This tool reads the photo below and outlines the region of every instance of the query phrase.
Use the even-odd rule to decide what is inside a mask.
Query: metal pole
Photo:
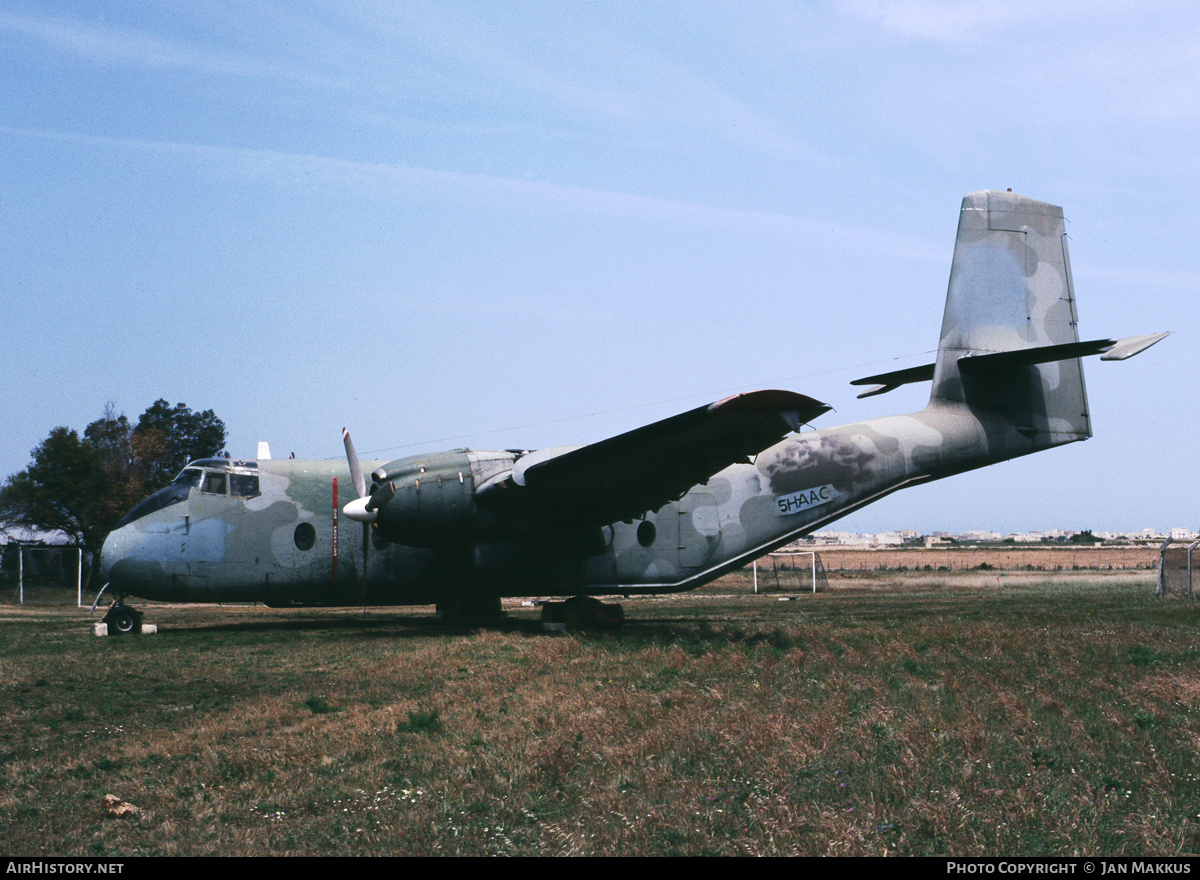
[[[23,549],[19,541],[17,545],[18,553],[18,586],[19,604],[23,605]]]
[[[1199,540],[1191,544],[1188,549],[1188,599],[1192,598],[1193,592],[1193,551],[1200,542]]]
[[[757,596],[758,592],[757,567],[757,562],[756,558],[753,562],[754,590],[754,592]]]
[[[1163,543],[1159,549],[1158,572],[1156,590],[1156,595],[1161,598],[1165,596],[1165,587],[1166,583],[1164,570],[1165,556],[1165,552],[1172,539],[1167,538]]]
[[[82,608],[82,548],[77,546],[77,606]]]

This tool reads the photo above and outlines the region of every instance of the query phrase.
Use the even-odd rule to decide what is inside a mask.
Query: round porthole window
[[[656,538],[656,527],[651,521],[642,521],[638,527],[637,532],[638,543],[642,546],[648,548],[653,544]]]
[[[305,551],[311,550],[315,546],[316,540],[316,531],[314,526],[308,522],[302,522],[296,528],[294,534],[294,540],[296,545],[300,550]]]

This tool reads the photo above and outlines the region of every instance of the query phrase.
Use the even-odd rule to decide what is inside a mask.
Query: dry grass
[[[51,606],[0,610],[0,835],[9,854],[413,854],[835,854],[839,855],[1176,854],[1200,851],[1200,781],[1194,768],[1200,737],[1200,652],[1194,643],[1200,609],[1152,599],[1152,575],[975,578],[969,582],[940,573],[871,580],[831,579],[831,591],[786,602],[745,594],[746,578],[734,575],[693,596],[625,601],[628,623],[620,633],[555,636],[541,633],[533,611],[514,606],[509,623],[492,630],[453,630],[394,613],[147,606],[159,635],[98,640],[86,635],[85,612]],[[140,808],[134,816],[110,819],[100,799],[109,792]]]

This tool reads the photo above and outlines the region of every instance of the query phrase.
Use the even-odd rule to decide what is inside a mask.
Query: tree
[[[141,415],[132,436],[134,457],[139,463],[148,482],[158,487],[167,485],[189,461],[217,455],[225,444],[225,425],[211,410],[195,414],[182,402],[172,407],[163,399],[159,399]]]
[[[96,466],[102,475],[102,501],[97,520],[105,535],[117,521],[140,500],[161,486],[148,484],[144,468],[140,467],[138,449],[141,445],[129,420],[124,415],[115,413],[115,404],[106,404],[104,416],[88,425],[84,432],[84,440],[91,445],[96,454]]]
[[[134,426],[109,403],[102,417],[88,425],[82,437],[73,429],[58,427],[31,452],[32,460],[28,468],[9,477],[0,489],[0,522],[46,531],[61,531],[93,555],[93,577],[99,576],[99,559],[103,541],[118,521],[141,499],[166,486],[189,459],[217,456],[225,442],[225,425],[209,410],[195,415],[182,402],[171,408],[164,399],[154,403]]]
[[[107,486],[98,451],[72,429],[57,427],[32,452],[32,461],[28,468],[8,478],[0,493],[0,509],[6,522],[44,531],[62,531],[79,544],[89,546],[102,541],[105,534],[93,529],[91,524],[104,521],[98,506]]]

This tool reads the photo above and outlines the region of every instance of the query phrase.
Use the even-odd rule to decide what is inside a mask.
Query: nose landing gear
[[[143,615],[141,611],[125,605],[118,598],[110,607],[103,620],[108,626],[110,634],[119,635],[137,633],[141,633]]]
[[[142,632],[143,613],[135,608],[125,605],[119,593],[114,593],[114,599],[102,621],[106,624],[110,633],[116,635],[130,634]],[[91,613],[95,612],[96,608],[109,585],[105,584],[96,598],[92,606]]]

